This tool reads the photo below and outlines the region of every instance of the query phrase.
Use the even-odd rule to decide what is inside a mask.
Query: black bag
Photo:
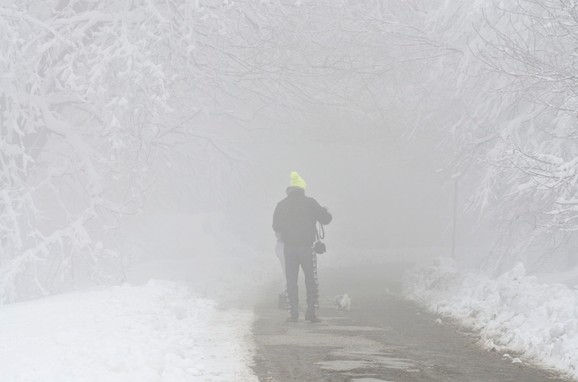
[[[326,244],[318,240],[314,243],[313,248],[314,253],[318,254],[322,254],[326,252]]]
[[[322,254],[326,252],[326,247],[325,243],[321,241],[325,236],[324,228],[323,225],[319,224],[319,228],[316,227],[316,240],[313,246],[313,252],[316,254]]]

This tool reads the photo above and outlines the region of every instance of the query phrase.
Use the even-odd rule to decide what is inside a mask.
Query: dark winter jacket
[[[329,224],[332,219],[332,215],[313,198],[306,196],[303,189],[296,187],[289,187],[287,191],[287,197],[278,203],[273,216],[273,228],[280,236],[281,240],[285,245],[306,246],[312,246],[315,240],[316,230],[316,222],[323,224]]]

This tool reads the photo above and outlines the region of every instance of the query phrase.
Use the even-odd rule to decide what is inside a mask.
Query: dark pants
[[[305,276],[305,281],[307,301],[307,313],[315,315],[318,305],[319,293],[318,289],[317,262],[316,254],[314,254],[311,247],[285,245],[284,251],[285,257],[285,267],[287,286],[287,293],[291,317],[299,317],[298,284],[298,278],[300,266],[302,268]]]

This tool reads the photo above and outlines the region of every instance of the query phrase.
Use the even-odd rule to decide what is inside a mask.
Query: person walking
[[[304,272],[307,301],[307,309],[304,320],[315,323],[321,321],[317,316],[319,289],[317,274],[317,257],[313,250],[313,244],[316,238],[317,230],[316,226],[317,222],[324,225],[328,224],[332,221],[332,216],[326,207],[322,207],[315,199],[305,195],[306,183],[298,173],[294,171],[290,175],[290,185],[286,190],[287,196],[277,204],[273,216],[273,229],[284,246],[285,264],[285,272],[290,315],[287,321],[292,322],[297,322],[299,318],[298,283],[299,271],[301,267]]]

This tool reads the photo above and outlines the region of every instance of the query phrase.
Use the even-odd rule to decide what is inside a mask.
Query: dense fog
[[[212,253],[222,242],[238,243],[222,256],[247,256],[247,262],[274,262],[271,219],[276,203],[284,197],[291,171],[298,171],[308,183],[307,193],[329,208],[336,220],[326,229],[329,249],[345,262],[367,254],[389,256],[451,256],[489,272],[498,272],[523,259],[530,269],[558,270],[574,264],[573,233],[576,227],[575,69],[574,38],[575,9],[565,2],[524,0],[513,4],[479,1],[341,1],[137,1],[129,2],[74,0],[47,1],[0,1],[0,116],[0,298],[1,304],[76,288],[81,285],[121,283],[139,264],[173,258],[191,260],[189,279],[203,266],[203,251]]]

